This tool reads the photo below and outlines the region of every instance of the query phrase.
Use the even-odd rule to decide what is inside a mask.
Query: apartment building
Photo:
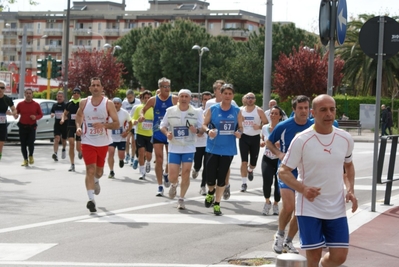
[[[69,25],[67,25],[67,11],[20,12],[0,12],[0,44],[1,48],[0,55],[0,63],[2,67],[14,66],[21,67],[21,53],[24,28],[26,28],[26,56],[25,67],[35,72],[37,59],[44,58],[50,55],[54,58],[64,60],[67,40],[65,32],[69,31],[68,51],[70,59],[72,53],[83,48],[87,50],[104,49],[104,44],[112,44],[119,38],[133,29],[148,26],[156,28],[162,23],[169,22],[179,19],[188,19],[202,26],[212,35],[226,35],[238,40],[247,40],[250,32],[258,30],[265,22],[265,16],[241,10],[208,10],[209,3],[201,0],[182,0],[178,1],[168,0],[161,0],[149,1],[151,7],[145,11],[133,11],[125,10],[125,0],[120,3],[109,1],[73,1],[71,5]]]

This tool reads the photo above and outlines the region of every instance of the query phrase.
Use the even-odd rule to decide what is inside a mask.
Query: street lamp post
[[[200,87],[201,81],[201,68],[202,56],[204,52],[209,52],[209,49],[206,47],[201,47],[198,45],[194,45],[192,48],[192,50],[198,50],[199,56],[199,73],[198,90],[198,98],[197,107],[201,106],[200,105],[200,99],[201,89],[200,91],[201,85]]]
[[[107,42],[104,46],[104,48],[110,49],[108,48],[113,48],[112,53],[113,56],[116,50],[121,50],[122,48],[122,47],[118,45],[114,46],[113,46],[108,43]]]

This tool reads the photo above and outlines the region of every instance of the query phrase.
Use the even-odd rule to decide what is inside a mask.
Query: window
[[[214,23],[209,23],[209,28],[211,31],[214,27]]]
[[[97,40],[97,47],[100,48],[101,46],[101,40]]]
[[[43,115],[48,115],[50,114],[50,110],[47,104],[48,103],[41,103],[40,105]]]
[[[98,31],[101,31],[102,27],[102,23],[98,23]]]
[[[236,23],[226,23],[225,26],[226,29],[235,28],[236,28]]]
[[[249,31],[253,31],[254,30],[254,26],[252,25],[248,25],[248,29]]]

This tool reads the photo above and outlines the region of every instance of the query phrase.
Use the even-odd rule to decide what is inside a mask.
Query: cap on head
[[[74,87],[73,92],[77,92],[81,93],[81,89],[79,88],[75,88]]]
[[[191,98],[191,91],[188,89],[181,89],[178,94],[179,97],[181,94],[188,94]]]

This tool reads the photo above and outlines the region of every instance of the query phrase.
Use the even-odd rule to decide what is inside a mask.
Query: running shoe
[[[226,185],[223,193],[223,198],[224,200],[228,200],[230,197],[230,184],[228,185]]]
[[[71,172],[75,172],[75,165],[73,164],[71,164],[70,169],[67,171]]]
[[[62,150],[62,153],[61,158],[64,159],[66,158],[66,151],[64,147]]]
[[[174,199],[176,195],[177,191],[177,184],[175,187],[173,184],[170,186],[169,193],[169,197],[172,199]]]
[[[210,208],[214,201],[214,195],[212,195],[208,193],[205,198],[205,207]]]
[[[134,158],[131,158],[130,161],[130,165],[133,166],[134,160]]]
[[[34,164],[34,160],[33,156],[29,156],[29,164],[32,165]]]
[[[275,252],[275,253],[280,254],[283,252],[283,245],[284,237],[281,236],[276,233],[274,237],[274,240],[273,247],[272,247]]]
[[[134,159],[132,167],[134,168],[132,169],[137,169],[138,167],[138,159]]]
[[[119,167],[122,168],[124,167],[124,161],[123,160],[119,160]]]
[[[80,150],[78,153],[78,158],[81,159],[83,158],[82,152]]]
[[[110,171],[110,173],[108,177],[108,178],[112,179],[115,178],[115,174],[114,171]]]
[[[220,205],[216,204],[218,205],[214,205],[213,207],[215,216],[216,214],[217,216],[222,215],[222,213],[220,209]]]
[[[180,198],[178,201],[177,209],[182,210],[186,209],[185,208],[185,206],[184,199]]]
[[[292,253],[299,254],[298,250],[295,248],[292,242],[292,241],[288,242],[284,242],[283,247],[283,252],[286,253]]]
[[[205,186],[201,187],[201,188],[199,193],[204,196],[206,196],[207,192],[206,191],[206,187]]]
[[[273,205],[273,215],[279,215],[279,208],[278,203],[277,205]]]
[[[99,194],[101,190],[101,188],[98,180],[96,183],[95,181],[95,186],[94,193],[95,195],[99,195]]]
[[[28,161],[29,160],[24,160],[22,164],[20,165],[23,166],[28,167],[29,166]]]
[[[170,183],[168,179],[168,174],[163,174],[164,183],[163,181],[163,183],[166,188],[169,188],[170,184]]]
[[[248,171],[248,176],[247,176],[249,181],[252,181],[254,177],[253,175],[253,171]]]
[[[130,154],[126,154],[125,159],[125,164],[128,164],[130,160]]]
[[[192,171],[192,178],[195,179],[198,177],[199,172],[194,169]]]
[[[150,162],[146,162],[146,166],[145,167],[146,173],[149,173],[151,170],[151,166]]]
[[[164,192],[163,186],[158,186],[158,190],[156,196],[162,197]]]
[[[242,184],[241,188],[241,192],[246,192],[247,188],[247,184],[243,183],[245,184]]]
[[[96,211],[96,206],[94,201],[88,201],[86,206],[87,208],[87,210],[88,208],[90,212],[96,212],[97,210]]]
[[[58,161],[58,157],[56,153],[53,153],[52,157],[54,161]]]
[[[262,214],[265,215],[269,215],[269,213],[271,209],[272,204],[270,203],[265,203],[263,209]]]
[[[139,178],[139,180],[145,180],[145,174],[141,174]]]

